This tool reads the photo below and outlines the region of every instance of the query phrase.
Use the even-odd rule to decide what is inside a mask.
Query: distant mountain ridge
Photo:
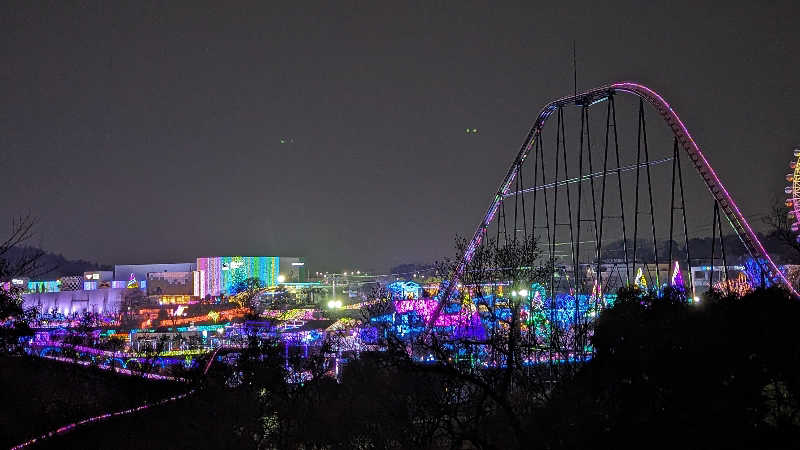
[[[112,266],[104,265],[95,262],[83,260],[71,260],[67,259],[61,254],[50,253],[35,247],[17,247],[10,249],[4,256],[13,267],[14,262],[40,251],[44,253],[39,260],[39,264],[40,270],[30,275],[31,279],[39,281],[50,280],[55,280],[62,276],[81,275],[86,271],[103,270],[112,270]]]

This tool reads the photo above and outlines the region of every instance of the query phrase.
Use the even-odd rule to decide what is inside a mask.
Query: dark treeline
[[[436,271],[436,264],[425,264],[407,263],[395,266],[390,269],[390,273],[392,274],[410,276],[415,273],[422,275],[433,275]]]
[[[758,234],[763,245],[774,261],[779,264],[800,264],[800,242],[795,231],[792,231],[792,225],[795,220],[794,216],[781,200],[773,199],[770,213],[761,218],[768,231]],[[693,261],[704,264],[710,263],[712,255],[712,242],[714,242],[713,255],[717,264],[722,262],[722,249],[718,233],[715,241],[711,236],[690,238],[688,242],[689,254]],[[724,244],[725,256],[729,264],[740,264],[750,255],[736,234],[727,234],[721,239]],[[656,258],[652,240],[637,239],[637,262],[654,262]],[[685,260],[687,246],[680,232],[676,232],[671,243],[673,259]],[[603,247],[608,256],[620,259],[624,257],[623,240],[616,240]],[[656,242],[658,261],[668,261],[670,248],[669,239]],[[629,257],[632,258],[633,241],[629,239],[627,243]]]
[[[37,280],[53,280],[62,276],[83,275],[84,272],[98,270],[112,270],[113,267],[86,260],[71,260],[66,258],[62,255],[47,252],[36,247],[26,246],[9,248],[5,258],[12,264],[19,260],[28,258],[32,255],[39,255],[37,259],[40,269],[28,275]]]
[[[506,376],[502,369],[476,375],[446,363],[420,363],[409,360],[405,348],[389,348],[386,352],[364,353],[344,366],[338,380],[328,375],[323,357],[290,358],[290,365],[309,376],[305,382],[287,384],[283,347],[255,340],[240,356],[237,366],[218,366],[195,397],[185,402],[135,418],[126,418],[60,437],[52,442],[54,448],[113,445],[114,449],[141,448],[143,444],[185,448],[443,449],[458,448],[502,449],[508,448],[578,449],[584,448],[796,448],[800,445],[800,343],[795,337],[795,319],[800,316],[800,304],[779,289],[759,290],[741,298],[707,295],[700,304],[687,303],[680,294],[656,298],[635,290],[622,291],[615,306],[600,313],[593,336],[594,359],[578,364],[542,365],[532,371],[524,389],[502,383]]]
[[[622,291],[617,304],[599,316],[592,339],[596,352],[594,359],[580,370],[575,378],[558,386],[557,393],[543,410],[544,417],[559,418],[549,423],[554,441],[551,448],[606,448],[641,445],[652,448],[796,448],[800,443],[800,344],[792,337],[800,311],[800,304],[780,289],[756,291],[741,298],[722,296],[712,292],[698,304],[687,303],[679,296],[654,297],[637,295],[635,291]]]
[[[795,264],[800,263],[800,251],[777,230],[766,234],[759,234],[761,241],[775,262],[781,264]],[[705,264],[710,262],[712,251],[712,236],[690,239],[688,245],[693,264]],[[736,234],[724,235],[725,256],[729,264],[734,265],[742,263],[750,255]],[[654,262],[656,258],[652,240],[637,239],[637,262]],[[624,259],[624,253],[622,240],[616,240],[603,247],[606,258]],[[683,239],[672,239],[672,259],[682,261],[686,259],[686,246]],[[668,240],[657,242],[659,262],[667,262],[669,258],[670,244]],[[717,264],[722,264],[722,252],[718,236],[714,248],[714,257]],[[627,243],[628,257],[632,258],[633,243],[630,239]]]

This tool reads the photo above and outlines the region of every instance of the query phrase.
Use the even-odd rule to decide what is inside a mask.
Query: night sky
[[[572,40],[577,42],[579,89],[620,80],[638,80],[661,92],[680,114],[746,215],[766,213],[773,197],[781,197],[793,145],[800,144],[799,11],[791,3],[730,2],[731,8],[690,2],[629,2],[608,6],[603,2],[520,4],[422,2],[418,8],[398,3],[272,2],[184,2],[133,2],[125,7],[110,2],[36,2],[5,2],[0,15],[0,145],[5,183],[0,209],[4,217],[29,211],[41,219],[39,243],[47,250],[110,264],[187,261],[202,255],[307,255],[312,270],[385,269],[401,262],[424,262],[453,254],[453,236],[472,233],[543,103],[572,92]],[[479,134],[465,134],[466,127],[479,129]]]

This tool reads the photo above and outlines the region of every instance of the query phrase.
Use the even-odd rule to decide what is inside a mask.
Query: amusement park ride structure
[[[786,181],[793,184],[785,188],[785,192],[789,197],[786,201],[785,206],[790,209],[788,213],[788,219],[794,221],[790,226],[793,233],[800,233],[800,147],[796,147],[793,151],[793,159],[790,164],[792,172],[786,175]],[[800,243],[800,234],[797,239]]]
[[[653,190],[650,179],[650,166],[671,159],[673,163],[672,190],[669,231],[669,263],[672,263],[673,214],[680,209],[683,216],[683,230],[686,241],[686,264],[691,265],[688,248],[688,236],[679,150],[683,151],[700,176],[714,200],[714,223],[711,228],[716,230],[721,210],[749,254],[760,266],[761,273],[783,285],[797,298],[798,294],[772,259],[681,119],[661,95],[644,85],[632,82],[618,82],[559,99],[547,104],[540,112],[467,247],[459,264],[449,280],[444,281],[437,294],[438,307],[430,319],[429,325],[435,321],[450,298],[479,246],[483,243],[492,222],[497,218],[498,238],[502,233],[500,227],[508,228],[505,223],[504,200],[514,196],[514,240],[517,232],[516,197],[522,197],[523,219],[525,215],[523,195],[547,188],[555,190],[552,203],[557,203],[557,188],[566,186],[570,223],[557,223],[555,204],[551,216],[554,222],[552,228],[558,225],[569,225],[574,269],[574,292],[578,292],[578,263],[581,222],[593,221],[595,230],[595,262],[599,272],[602,256],[604,218],[609,219],[604,212],[606,197],[606,180],[610,175],[619,178],[622,172],[636,169],[636,209],[634,213],[633,261],[629,261],[625,226],[624,205],[620,205],[626,271],[630,262],[636,264],[636,244],[639,208],[639,172],[643,167],[646,171],[650,203],[650,214],[653,218]],[[620,165],[615,102],[615,95],[625,93],[639,98],[639,111],[637,163],[629,168]],[[651,105],[668,127],[673,137],[673,155],[663,160],[650,160],[648,153],[644,103]],[[566,144],[562,141],[564,133],[563,108],[576,105],[581,111],[581,131],[578,163],[580,175],[571,179],[567,177]],[[592,173],[588,123],[589,107],[607,101],[605,144],[605,154],[602,171]],[[555,170],[551,183],[545,183],[544,154],[542,147],[542,131],[549,118],[555,114],[557,118],[556,135]],[[588,180],[592,183],[593,220],[582,220],[580,210],[573,220],[569,197],[569,183],[577,183],[578,209],[581,203],[581,184]],[[786,192],[792,196],[787,202],[800,223],[800,159],[792,163],[794,173],[786,176],[792,185]],[[533,151],[534,187],[526,188],[521,182],[522,167]],[[594,178],[602,178],[602,190],[598,216],[595,206]],[[551,263],[555,261],[555,231],[550,235],[551,227],[548,217],[549,256]],[[616,150],[616,167],[608,169],[609,147]],[[559,153],[563,147],[564,178],[559,180]],[[589,173],[584,171],[584,144],[589,155]],[[654,254],[658,258],[654,217],[652,221]],[[677,183],[680,190],[680,206],[676,206],[675,189]],[[623,203],[622,185],[619,181],[619,202]],[[535,172],[541,167],[541,185]],[[800,231],[800,224],[791,225],[794,231]],[[555,283],[551,279],[550,292],[554,293]],[[795,151],[795,157],[800,158],[800,149]],[[545,209],[549,208],[545,196]],[[577,238],[572,228],[577,228]],[[613,138],[613,147],[608,146]],[[714,260],[712,243],[712,265]],[[642,162],[642,148],[645,158]]]

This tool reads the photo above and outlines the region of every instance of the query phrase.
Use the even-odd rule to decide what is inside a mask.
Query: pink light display
[[[671,279],[671,286],[680,289],[684,289],[685,287],[680,267],[678,261],[675,262]]]
[[[131,414],[155,406],[159,406],[182,399],[194,394],[196,390],[192,389],[184,393],[166,398],[153,403],[146,403],[134,408],[127,409],[113,412],[109,412],[95,416],[89,417],[80,421],[71,423],[37,437],[21,443],[11,448],[11,450],[19,450],[30,446],[51,437],[68,432],[80,426],[104,420],[113,417]],[[207,374],[218,353],[222,349],[221,347],[216,349],[207,363],[203,372],[203,376]]]
[[[426,298],[424,299],[394,301],[395,311],[400,314],[406,313],[414,311],[421,316],[426,323],[430,322],[431,317],[435,314],[439,304],[436,299]],[[434,321],[434,326],[467,326],[473,324],[477,312],[461,312],[456,314],[439,314]]]
[[[131,414],[154,406],[158,406],[181,399],[193,394],[196,391],[193,389],[185,393],[163,399],[157,402],[148,404],[148,402],[137,407],[103,414],[87,418],[80,421],[71,423],[32,439],[12,447],[11,450],[18,450],[32,445],[35,443],[56,435],[63,434],[76,428],[79,426],[104,420],[112,417]]]

